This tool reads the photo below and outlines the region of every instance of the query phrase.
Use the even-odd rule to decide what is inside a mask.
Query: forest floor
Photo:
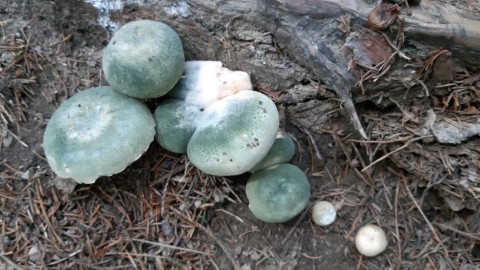
[[[480,269],[480,180],[479,175],[480,138],[474,137],[455,145],[440,143],[422,129],[432,114],[449,113],[449,119],[460,119],[474,123],[479,114],[480,79],[476,72],[457,66],[453,82],[435,85],[433,96],[426,96],[421,88],[411,100],[403,100],[400,104],[394,100],[384,107],[372,105],[370,100],[359,102],[358,109],[365,122],[371,141],[361,139],[350,126],[349,120],[335,96],[322,82],[307,76],[286,92],[311,91],[329,97],[322,100],[306,99],[297,104],[285,100],[280,92],[265,88],[259,79],[254,80],[255,89],[270,95],[277,103],[282,114],[282,124],[295,140],[298,149],[292,162],[306,172],[312,185],[312,198],[307,210],[289,222],[278,224],[267,224],[256,219],[249,210],[245,190],[247,175],[227,178],[205,175],[192,166],[185,156],[169,153],[153,143],[144,156],[116,176],[102,178],[92,185],[76,185],[73,181],[56,177],[49,167],[42,149],[43,132],[54,110],[67,98],[84,89],[106,84],[101,67],[102,52],[112,33],[97,22],[98,10],[83,1],[39,1],[3,0],[0,4],[0,269],[345,269]],[[372,258],[362,257],[355,248],[353,239],[357,230],[366,223],[375,223],[386,231],[389,242],[386,252]],[[319,227],[311,221],[309,209],[316,200],[329,200],[338,210],[337,222],[327,227]],[[253,34],[237,25],[237,32],[221,38],[226,50],[232,50],[233,61],[249,61],[234,54],[239,37]],[[313,106],[321,107],[325,115],[321,116],[326,126],[309,131],[302,120],[317,117],[308,109]],[[125,8],[117,12],[118,23],[141,17],[147,10]],[[187,58],[204,58],[187,50]],[[147,102],[153,109],[158,100],[151,100]],[[176,13],[183,7],[177,5]]]

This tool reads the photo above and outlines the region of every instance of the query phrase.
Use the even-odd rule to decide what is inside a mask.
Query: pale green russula
[[[275,141],[273,145],[267,154],[262,161],[255,165],[256,166],[249,171],[254,172],[273,165],[289,162],[293,157],[295,153],[295,145],[290,135],[283,130],[279,130],[276,137]]]
[[[184,74],[176,86],[168,94],[169,98],[158,105],[154,114],[156,120],[157,140],[162,147],[170,151],[177,153],[186,153],[188,141],[193,134],[204,110],[211,105],[221,99],[238,92],[251,90],[252,87],[249,75],[241,71],[232,71],[222,66],[222,63],[218,61],[186,61]]]
[[[101,176],[108,176],[122,171],[131,163],[139,158],[146,150],[154,139],[155,131],[155,122],[151,113],[145,104],[140,101],[117,92],[108,86],[91,88],[80,92],[65,101],[54,113],[48,123],[44,136],[44,148],[46,157],[51,168],[60,177],[73,179],[79,183],[92,183]]]
[[[199,119],[196,129],[187,146],[187,154],[190,161],[202,171],[208,174],[220,176],[228,176],[241,174],[246,172],[252,168],[265,157],[274,143],[279,125],[279,116],[278,111],[273,101],[263,94],[253,91],[242,91],[224,98],[207,107]]]
[[[259,219],[265,222],[274,223],[279,223],[288,221],[303,211],[307,206],[310,199],[310,184],[304,172],[294,165],[288,163],[284,163],[265,168],[252,174],[247,183],[246,188],[246,194],[249,201],[249,207],[253,214]]]
[[[154,98],[162,96],[166,94],[172,89],[182,76],[185,64],[184,53],[182,43],[177,33],[170,27],[162,22],[147,20],[136,20],[128,23],[124,25],[115,33],[104,51],[102,62],[103,69],[107,80],[114,89],[126,95],[138,98]]]
[[[197,119],[202,112],[202,109],[193,105],[187,105],[184,100],[169,98],[158,105],[154,113],[154,117],[156,122],[156,136],[157,140],[162,147],[174,153],[186,153],[188,143],[196,128],[197,124]]]

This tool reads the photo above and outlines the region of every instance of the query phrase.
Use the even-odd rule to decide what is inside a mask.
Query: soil
[[[432,108],[439,116],[441,106],[453,116],[452,107],[464,112],[478,107],[479,84],[474,81],[458,97],[438,90],[431,96],[423,95],[423,88],[394,89],[380,103],[379,92],[353,96],[358,110],[372,139],[366,142],[356,132],[335,93],[324,84],[321,77],[288,53],[273,35],[241,18],[225,19],[203,15],[183,1],[142,5],[132,1],[116,11],[99,11],[91,3],[75,0],[52,1],[40,0],[3,0],[0,5],[0,269],[325,269],[480,269],[480,229],[478,161],[480,140],[476,137],[455,145],[436,143],[429,134],[421,132],[424,122],[428,120],[427,108]],[[270,224],[259,221],[249,211],[244,187],[249,175],[228,178],[208,176],[195,169],[185,156],[168,153],[154,142],[145,155],[120,174],[101,178],[93,185],[76,185],[72,180],[58,178],[50,169],[43,154],[42,139],[46,125],[54,110],[67,98],[84,89],[107,84],[103,76],[101,64],[102,52],[117,25],[140,18],[171,22],[183,40],[187,59],[220,60],[228,67],[249,72],[256,90],[269,95],[277,104],[282,117],[282,127],[291,134],[298,147],[292,162],[308,174],[312,189],[311,205],[317,200],[328,200],[336,205],[338,216],[335,223],[327,227],[319,227],[312,222],[308,210],[286,223]],[[386,252],[372,258],[363,257],[356,251],[353,240],[357,230],[366,223],[375,223],[386,231],[389,242]],[[455,81],[474,77],[475,69],[456,66]],[[112,22],[98,21],[106,14],[111,15]],[[477,111],[467,115],[473,123],[478,117]],[[147,100],[152,110],[160,100]],[[206,39],[211,46],[199,47]]]

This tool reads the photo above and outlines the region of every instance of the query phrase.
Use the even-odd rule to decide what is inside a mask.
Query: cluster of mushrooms
[[[295,146],[291,137],[279,128],[279,115],[275,103],[264,94],[254,91],[248,74],[241,71],[231,71],[217,61],[185,61],[182,43],[177,33],[165,23],[148,20],[138,20],[126,24],[115,33],[104,51],[102,65],[105,76],[110,86],[96,87],[81,91],[65,101],[53,114],[47,126],[44,136],[44,149],[49,165],[58,176],[86,184],[94,183],[100,176],[108,176],[121,172],[144,153],[155,138],[162,147],[174,153],[186,154],[191,163],[205,173],[217,176],[231,176],[251,172],[246,191],[252,213],[259,219],[266,222],[278,223],[290,220],[306,208],[310,199],[310,184],[304,172],[296,166],[289,163],[295,152]],[[336,216],[335,208],[327,203],[321,206],[314,205],[312,216],[317,224],[326,226],[332,223]],[[161,101],[153,114],[141,99],[161,98]]]

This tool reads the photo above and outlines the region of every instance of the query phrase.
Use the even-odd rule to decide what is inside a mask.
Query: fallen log
[[[336,92],[350,116],[354,126],[363,138],[367,137],[352,101],[352,90],[357,93],[361,87],[363,94],[370,89],[403,87],[407,79],[416,84],[416,73],[421,67],[418,63],[414,63],[405,68],[405,61],[392,61],[386,69],[374,71],[386,73],[372,83],[367,82],[359,86],[359,75],[355,68],[356,55],[345,44],[351,39],[350,32],[363,31],[367,26],[368,15],[378,2],[369,4],[359,0],[247,0],[237,1],[205,0],[189,0],[176,3],[164,2],[145,4],[137,9],[131,4],[126,7],[142,13],[143,18],[150,16],[154,19],[165,20],[175,28],[186,42],[187,52],[194,58],[203,58],[220,60],[235,68],[252,71],[262,82],[273,82],[268,86],[274,89],[292,84],[285,83],[295,81],[291,77],[306,72],[323,81]],[[408,7],[404,4],[398,18],[404,23],[391,25],[397,36],[405,35],[407,40],[423,45],[433,45],[420,48],[420,55],[426,56],[428,51],[440,46],[452,51],[454,56],[464,64],[477,68],[480,57],[480,21],[475,19],[475,14],[435,1],[425,0],[416,5]],[[244,48],[237,48],[235,57],[231,55],[232,37],[229,33],[234,24],[237,27],[254,28],[249,35],[248,29],[244,29],[245,34],[233,36],[233,41],[238,40],[251,43],[252,50],[267,46],[273,47],[287,57],[288,64],[264,64],[260,61],[251,61],[252,52]],[[392,45],[398,55],[402,43]],[[480,14],[480,4],[477,3],[473,10]],[[285,69],[284,66],[294,66],[294,71]],[[373,37],[367,42],[374,42],[381,39]],[[265,32],[263,36],[259,36],[253,32]]]

